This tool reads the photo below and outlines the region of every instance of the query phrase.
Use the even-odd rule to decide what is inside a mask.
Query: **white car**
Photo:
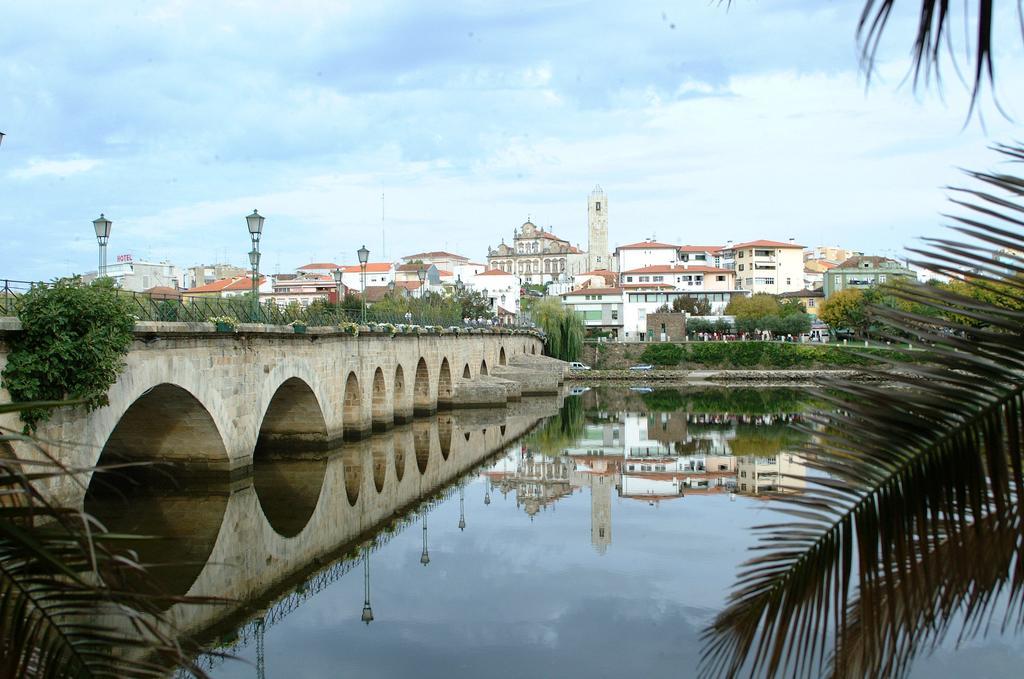
[[[571,370],[591,370],[591,367],[582,363],[577,361],[572,361],[574,362],[570,362],[569,366]]]
[[[649,364],[640,364],[638,365],[634,365],[629,368],[629,370],[634,371],[648,371],[653,369],[653,365]]]

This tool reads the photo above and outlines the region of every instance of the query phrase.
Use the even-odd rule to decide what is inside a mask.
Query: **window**
[[[787,277],[786,280],[786,284],[787,286],[791,285],[791,278]]]
[[[815,308],[816,304],[815,305],[816,300],[813,298],[809,298],[807,301],[807,307],[810,308]]]
[[[664,277],[659,275],[660,276],[653,276],[652,278],[653,282],[662,282],[664,279]]]
[[[744,271],[745,267],[745,265],[741,263],[741,264],[738,265],[738,270],[740,271]]]
[[[743,257],[744,259],[744,250],[743,252],[742,250],[738,252],[737,257],[742,259]]]
[[[723,275],[716,275],[716,281],[719,282],[725,282],[727,276]]]
[[[626,282],[633,282],[633,277],[631,276],[627,276],[626,280],[628,281]]]
[[[885,283],[886,281],[886,275],[881,273],[878,277],[878,282],[881,283]]]
[[[614,320],[618,320],[619,316],[618,311],[617,309],[613,309],[611,312],[611,319]]]
[[[596,203],[596,211],[600,212],[601,210],[601,202],[599,201],[597,202]]]

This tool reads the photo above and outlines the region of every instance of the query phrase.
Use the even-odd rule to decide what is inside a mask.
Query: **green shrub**
[[[640,356],[640,360],[646,363],[663,366],[674,366],[679,364],[684,357],[684,353],[683,349],[680,345],[672,343],[657,343],[648,345]]]
[[[123,359],[133,340],[134,319],[129,300],[118,294],[108,279],[101,279],[90,285],[83,285],[78,278],[59,280],[51,286],[37,286],[18,300],[17,311],[23,329],[11,339],[7,366],[3,370],[2,383],[15,402],[81,400],[90,411],[107,404],[107,392],[124,366]],[[50,410],[31,408],[19,413],[29,431],[49,417]]]
[[[876,364],[884,360],[908,360],[908,355],[889,349],[824,346],[792,343],[748,341],[744,342],[690,342],[683,360],[689,365],[706,367],[733,368],[811,368],[820,366],[831,367],[852,367]]]

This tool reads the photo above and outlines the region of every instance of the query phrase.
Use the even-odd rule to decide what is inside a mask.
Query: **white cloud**
[[[100,164],[101,160],[88,158],[74,158],[65,160],[45,159],[34,158],[29,160],[26,166],[9,172],[10,178],[23,179],[31,179],[49,176],[63,178],[89,171]]]

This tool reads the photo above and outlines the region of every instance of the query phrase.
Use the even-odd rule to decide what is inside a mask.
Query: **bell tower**
[[[607,196],[598,184],[589,195],[588,204],[588,270],[611,270],[608,249],[608,211]]]

